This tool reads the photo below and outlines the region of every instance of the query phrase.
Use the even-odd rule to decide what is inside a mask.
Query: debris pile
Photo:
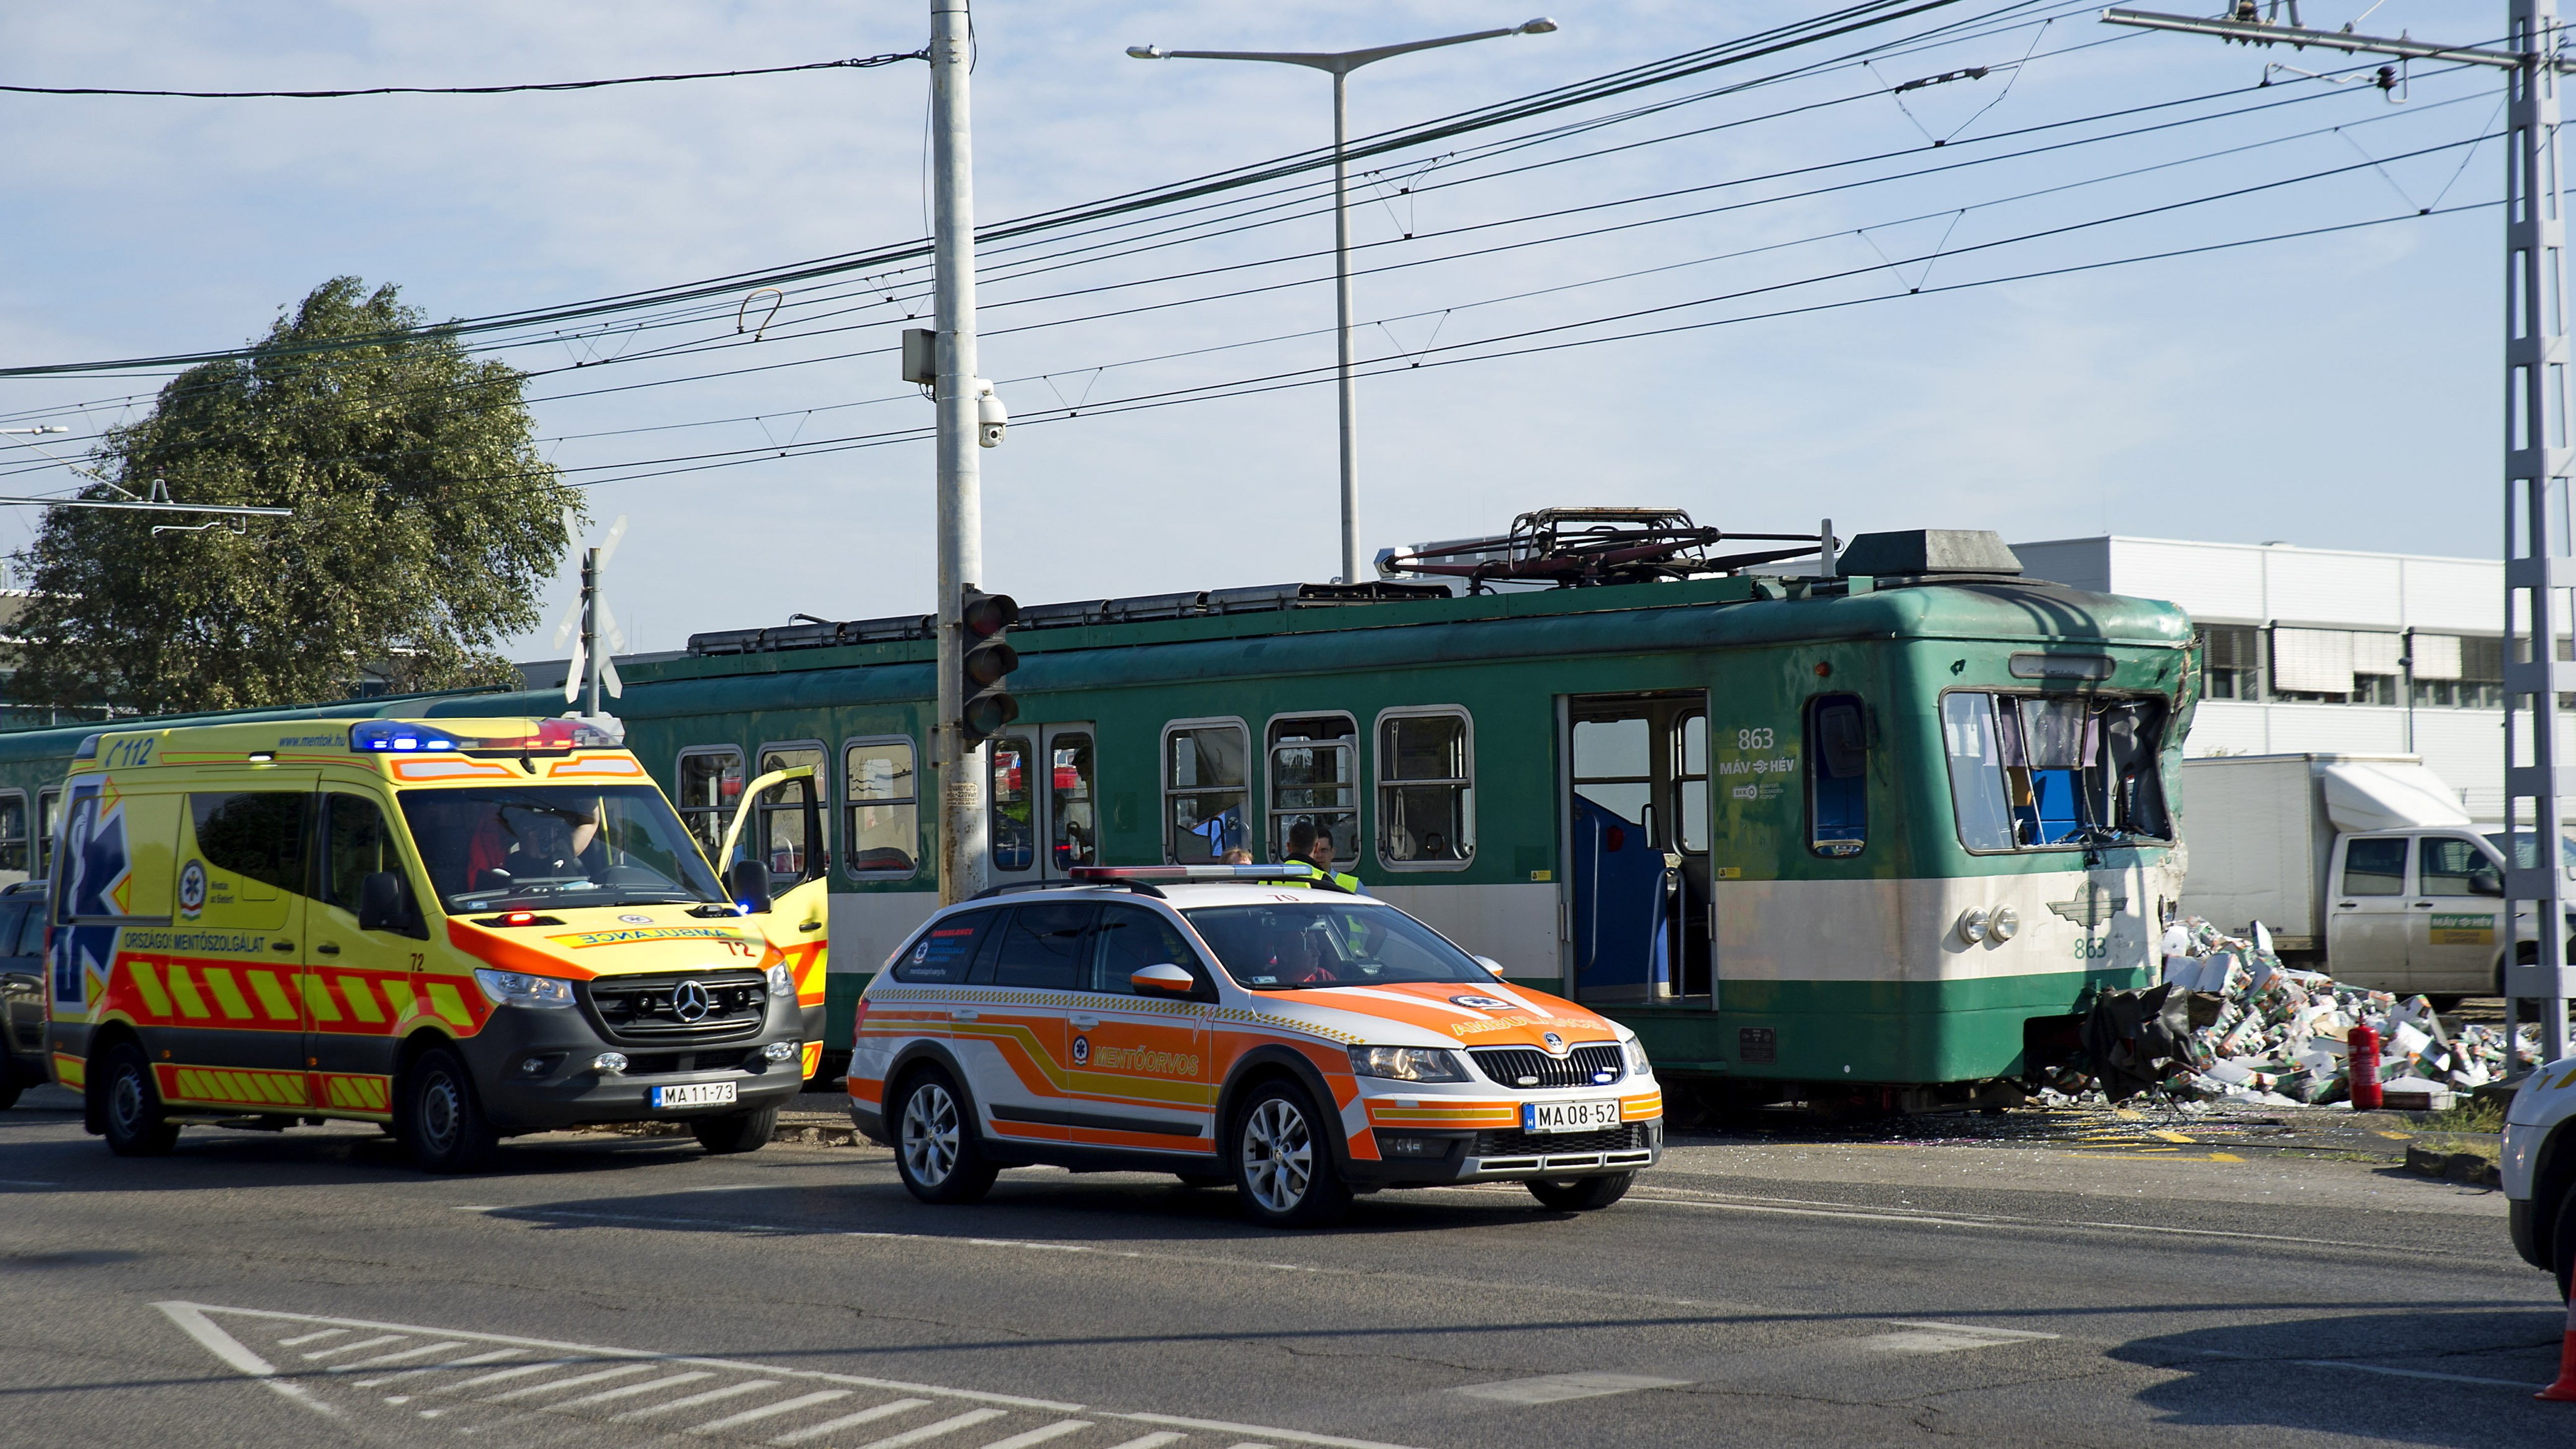
[[[2480,1023],[2448,1030],[2428,1000],[2347,986],[2323,974],[2283,966],[2260,922],[2248,938],[2229,935],[2194,916],[2169,925],[2163,940],[2164,982],[2146,991],[2102,993],[2083,1027],[2089,1070],[2060,1068],[2044,1086],[2043,1101],[2121,1100],[2144,1093],[2176,1099],[2214,1099],[2285,1106],[2329,1104],[2349,1098],[2348,1041],[2354,1026],[2366,1023],[2380,1035],[2379,1079],[2392,1098],[2432,1100],[2502,1079],[2508,1070],[2505,1033]],[[2538,1026],[2526,1023],[2520,1030],[2522,1057],[2537,1059]]]

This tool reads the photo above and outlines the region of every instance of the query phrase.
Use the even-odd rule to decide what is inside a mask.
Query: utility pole
[[[968,87],[972,55],[968,0],[931,0],[932,35],[929,47],[934,183],[937,522],[938,550],[937,716],[932,735],[932,761],[938,785],[939,892],[942,905],[966,900],[982,888],[986,825],[983,797],[985,749],[962,730],[964,626],[961,618],[964,592],[982,582],[971,148]]]
[[[1358,532],[1349,220],[1347,193],[1347,80],[1351,70],[1401,54],[1515,35],[1554,34],[1558,24],[1542,16],[1516,26],[1334,53],[1167,50],[1152,44],[1129,46],[1126,54],[1137,59],[1208,59],[1284,63],[1326,71],[1333,79],[1335,267],[1340,490],[1340,583],[1360,584]]]
[[[2553,0],[2509,0],[2508,49],[2452,46],[2299,27],[2293,0],[2289,27],[2260,20],[2255,0],[2236,0],[2230,17],[2217,19],[2111,8],[2101,17],[2108,23],[2203,34],[2250,45],[2278,45],[2486,66],[2507,73],[2505,416],[2505,820],[2507,841],[2514,842],[2523,799],[2532,801],[2534,853],[2530,866],[2508,858],[2501,914],[2517,923],[2516,903],[2530,901],[2535,919],[2536,961],[2522,963],[2518,944],[2509,948],[2506,981],[2507,1070],[2514,1070],[2514,1003],[2525,997],[2543,1000],[2543,1062],[2571,1055],[2568,1010],[2571,985],[2566,952],[2568,876],[2561,862],[2566,797],[2576,796],[2576,770],[2558,764],[2559,697],[2576,693],[2576,663],[2558,660],[2555,643],[2576,578],[2576,558],[2559,552],[2550,519],[2565,516],[2576,459],[2569,442],[2566,315],[2563,300],[2565,228],[2556,141],[2560,120],[2559,77],[2568,72]],[[2517,738],[2517,714],[2527,714],[2528,729]]]

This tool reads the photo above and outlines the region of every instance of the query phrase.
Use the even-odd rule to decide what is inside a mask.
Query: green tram
[[[1215,862],[1236,847],[1275,861],[1299,821],[1331,836],[1339,868],[1529,985],[1565,994],[1635,1027],[1668,1080],[1752,1098],[1878,1099],[1891,1107],[1963,1101],[2067,1048],[2093,991],[2147,986],[2161,919],[2179,899],[2179,764],[2196,690],[2188,619],[2176,606],[2030,581],[1994,534],[1925,531],[1857,537],[1831,577],[1721,576],[1463,596],[1425,585],[1289,586],[1026,608],[1012,634],[1019,719],[988,747],[989,885],[1061,878],[1072,865]],[[827,1074],[845,1059],[859,990],[938,899],[927,749],[935,689],[932,620],[916,617],[695,636],[687,656],[624,665],[627,740],[713,850],[750,780],[782,766],[817,765],[830,795],[818,858],[785,796],[762,797],[775,874],[830,877]],[[0,735],[0,864],[44,872],[59,781],[87,726]],[[255,713],[279,717],[554,714],[561,694],[484,692]]]

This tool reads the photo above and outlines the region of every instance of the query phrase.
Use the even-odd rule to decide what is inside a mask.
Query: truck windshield
[[[1942,696],[1942,723],[1959,838],[1970,850],[1991,851],[2070,847],[2170,838],[2157,765],[2165,707],[2161,699],[2092,699],[2076,696],[2036,697],[1957,691]]]
[[[1253,990],[1283,990],[1422,982],[1491,985],[1494,978],[1470,956],[1403,912],[1387,907],[1320,901],[1191,909],[1182,912],[1237,982]]]
[[[722,901],[726,898],[696,845],[661,794],[650,786],[530,786],[401,791],[402,810],[434,887],[450,912],[536,906],[573,907]]]
[[[2515,869],[2529,869],[2535,865],[2535,832],[2527,830],[2513,832]],[[2576,870],[2576,840],[2562,836],[2561,858],[2563,867]],[[2501,831],[2487,833],[2486,838],[2501,853],[2505,846],[2505,833]]]

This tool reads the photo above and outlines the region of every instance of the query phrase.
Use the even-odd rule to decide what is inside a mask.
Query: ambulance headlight
[[[1354,1073],[1361,1076],[1424,1082],[1465,1082],[1468,1078],[1464,1067],[1453,1052],[1434,1048],[1353,1046],[1349,1050]]]
[[[1632,1037],[1622,1043],[1628,1071],[1632,1077],[1643,1077],[1652,1075],[1651,1063],[1640,1039]]]
[[[476,969],[475,976],[478,986],[494,1005],[513,1005],[548,1008],[568,1008],[574,1005],[573,985],[564,979],[490,969]]]
[[[794,996],[796,987],[792,972],[787,964],[781,963],[768,967],[765,976],[768,991],[774,995]]]

